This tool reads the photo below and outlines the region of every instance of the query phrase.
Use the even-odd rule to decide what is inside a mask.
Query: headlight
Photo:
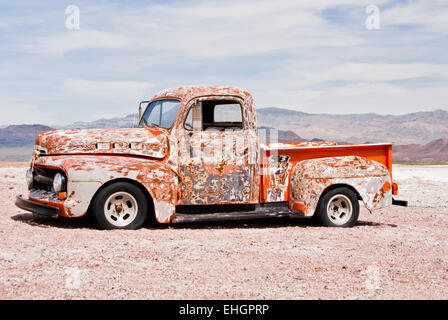
[[[33,177],[33,172],[30,167],[26,172],[26,182],[29,188],[31,188],[31,187],[33,183],[34,175]]]
[[[58,173],[54,176],[53,183],[53,188],[55,192],[60,192],[64,190],[66,186],[66,180],[64,176],[62,174]]]

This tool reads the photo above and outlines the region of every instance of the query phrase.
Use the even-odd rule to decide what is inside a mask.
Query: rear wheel
[[[359,203],[356,194],[350,189],[346,187],[338,187],[331,190],[322,195],[317,207],[316,214],[316,218],[321,225],[332,227],[352,227],[357,222],[359,215]]]
[[[105,187],[95,197],[92,203],[92,217],[96,225],[101,229],[136,229],[142,226],[146,219],[147,215],[148,205],[147,200],[143,192],[136,186],[127,182],[118,182]]]

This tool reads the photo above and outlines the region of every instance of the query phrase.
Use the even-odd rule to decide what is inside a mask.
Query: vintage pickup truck
[[[394,204],[406,205],[405,201],[392,199],[397,193],[397,185],[392,180],[392,143],[340,145],[333,142],[302,142],[278,143],[270,136],[269,144],[257,128],[256,113],[252,96],[247,92],[234,87],[192,86],[166,90],[155,95],[151,100],[140,103],[138,124],[136,128],[122,129],[59,130],[43,132],[37,137],[30,168],[25,172],[30,194],[16,196],[16,206],[41,215],[72,217],[90,216],[100,229],[137,229],[150,217],[160,223],[176,223],[198,221],[260,218],[271,217],[315,217],[323,226],[352,227],[358,219],[361,201],[369,211]]]

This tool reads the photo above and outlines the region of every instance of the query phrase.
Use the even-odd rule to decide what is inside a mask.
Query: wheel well
[[[315,213],[317,210],[324,194],[339,187],[345,187],[353,191],[355,194],[358,200],[362,201],[362,198],[358,192],[353,186],[346,184],[333,184],[324,189],[320,195],[318,202],[315,209],[316,210],[313,214],[313,218],[317,218],[317,215]]]
[[[325,188],[321,194],[320,198],[321,198],[323,194],[332,190],[339,187],[345,187],[353,191],[358,199],[359,200],[363,200],[359,193],[358,192],[353,186],[346,184],[336,184],[328,186],[326,189]]]
[[[140,189],[142,191],[146,198],[148,202],[148,218],[154,219],[155,221],[155,216],[154,205],[152,197],[146,188],[140,183],[134,180],[125,178],[118,178],[109,181],[103,184],[96,192],[92,198],[90,202],[87,212],[88,215],[91,210],[92,200],[96,197],[98,193],[106,187],[112,184],[120,182],[126,182],[134,185]]]

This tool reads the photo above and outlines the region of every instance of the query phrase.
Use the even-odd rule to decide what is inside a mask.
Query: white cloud
[[[374,2],[381,10],[381,30],[369,31],[364,28],[365,7],[373,3],[369,0],[261,1],[201,1],[193,1],[143,5],[116,3],[80,5],[81,15],[81,29],[76,31],[37,30],[33,39],[28,35],[19,35],[16,39],[20,52],[26,61],[50,61],[51,65],[35,66],[30,62],[19,74],[32,79],[33,93],[47,85],[41,92],[51,92],[63,72],[66,79],[50,98],[40,97],[39,105],[48,100],[55,112],[61,100],[67,107],[66,113],[72,112],[72,117],[111,116],[135,112],[138,101],[149,98],[161,86],[172,86],[193,83],[235,85],[251,91],[259,106],[295,107],[308,112],[375,112],[398,113],[443,107],[447,97],[444,93],[448,77],[448,64],[441,53],[447,41],[439,33],[445,31],[448,23],[446,1],[411,1],[404,3],[382,0]],[[47,26],[54,26],[50,21],[63,21],[64,15],[63,11],[48,13]],[[68,54],[64,59],[39,59],[43,57]],[[47,74],[35,76],[46,68],[52,70]],[[15,67],[5,70],[15,76]],[[415,25],[416,29],[405,28],[408,24]],[[133,78],[144,81],[120,81]],[[99,77],[109,81],[92,81]]]
[[[308,63],[296,63],[288,61],[282,67],[255,76],[240,84],[254,94],[258,107],[276,106],[314,113],[362,113],[369,112],[397,114],[442,108],[448,109],[448,92],[445,87],[448,82],[448,66],[440,64],[418,63],[341,63],[318,62]],[[431,85],[425,83],[422,79],[432,80]],[[406,82],[406,80],[419,79],[419,82]]]
[[[305,107],[317,99],[322,95],[325,94],[325,90],[301,89],[293,89],[276,87],[272,88],[259,88],[255,84],[252,89],[248,89],[254,97],[257,107],[277,107],[294,109],[299,111],[303,111]]]
[[[24,102],[19,99],[7,96],[0,96],[0,111],[1,109],[0,125],[21,124],[27,123],[28,124],[50,124],[55,122],[55,115],[50,113],[43,108],[41,108],[28,102]]]
[[[412,88],[386,83],[365,83],[361,82],[344,86],[336,87],[327,90],[313,100],[309,101],[303,111],[315,113],[323,112],[335,114],[373,112],[383,114],[400,114],[419,111],[427,111],[437,109],[448,109],[448,92],[445,86]]]
[[[64,80],[62,87],[62,90],[71,94],[75,94],[79,97],[89,98],[90,97],[101,97],[110,100],[120,100],[135,99],[138,97],[143,96],[148,94],[148,90],[153,87],[153,83],[134,81],[94,81],[83,79],[77,79],[72,78]]]
[[[31,17],[29,17],[25,19],[20,19],[14,18],[14,19],[2,17],[2,19],[0,22],[0,29],[6,29],[15,27],[19,26],[32,25],[40,25],[44,23],[44,20]]]
[[[443,109],[448,110],[448,92],[444,86],[417,88],[406,87],[393,84],[380,82],[372,83],[360,82],[341,86],[338,86],[320,90],[297,90],[277,88],[271,88],[267,90],[259,89],[250,90],[254,95],[257,107],[266,107],[270,106],[281,107],[311,113],[328,113],[332,114],[365,113],[372,112],[382,114],[399,114],[423,111],[431,111],[437,109]]]
[[[303,74],[303,82],[307,84],[317,84],[330,81],[335,81],[354,82],[358,81],[363,82],[379,82],[411,79],[427,77],[439,77],[448,78],[448,66],[444,65],[424,63],[356,63],[349,62],[326,69],[309,71]]]
[[[60,95],[72,102],[70,105],[75,105],[76,107],[67,109],[67,116],[70,121],[80,120],[85,121],[96,120],[100,118],[105,118],[120,117],[137,112],[138,103],[151,97],[154,93],[149,90],[154,87],[152,83],[136,81],[93,81],[84,79],[70,78],[63,82]]]
[[[93,21],[82,23],[80,30],[73,31],[69,30],[53,35],[35,37],[18,46],[33,53],[46,54],[62,54],[74,51],[90,49],[119,49],[130,48],[138,50],[157,50],[174,55],[206,58],[211,57],[240,56],[252,54],[290,50],[300,50],[319,47],[349,47],[363,44],[366,39],[354,33],[351,34],[322,18],[322,10],[335,7],[347,6],[361,9],[370,3],[366,0],[342,0],[337,2],[325,0],[303,2],[292,0],[285,0],[280,3],[265,0],[244,2],[234,1],[193,2],[187,5],[183,2],[163,5],[150,5],[133,9],[113,5],[101,8],[96,6],[80,6],[82,21],[92,19],[92,16],[98,16],[97,25],[101,25],[102,30],[86,29],[84,25],[93,25]],[[381,3],[387,0],[376,1]]]
[[[59,55],[78,50],[89,49],[96,49],[100,48],[105,49],[122,48],[126,46],[130,43],[129,39],[124,35],[117,34],[95,30],[85,29],[78,30],[68,30],[65,32],[49,36],[36,37],[24,43],[19,44],[18,47],[30,52],[42,54]]]
[[[445,33],[448,33],[448,8],[446,0],[436,0],[428,1],[419,0],[415,1],[412,1],[394,6],[390,9],[384,10],[381,14],[382,23],[385,25],[411,25],[420,27],[428,31],[433,31]]]
[[[240,56],[252,54],[318,47],[348,47],[362,44],[365,40],[359,36],[347,34],[343,31],[328,23],[321,15],[320,9],[336,6],[333,1],[323,1],[313,2],[283,1],[279,3],[270,1],[232,2],[201,2],[188,6],[183,5],[151,6],[141,9],[135,12],[124,12],[120,18],[118,28],[132,34],[134,46],[152,48],[178,55],[207,58],[211,57]],[[353,5],[362,6],[359,1],[343,1],[342,3]]]

